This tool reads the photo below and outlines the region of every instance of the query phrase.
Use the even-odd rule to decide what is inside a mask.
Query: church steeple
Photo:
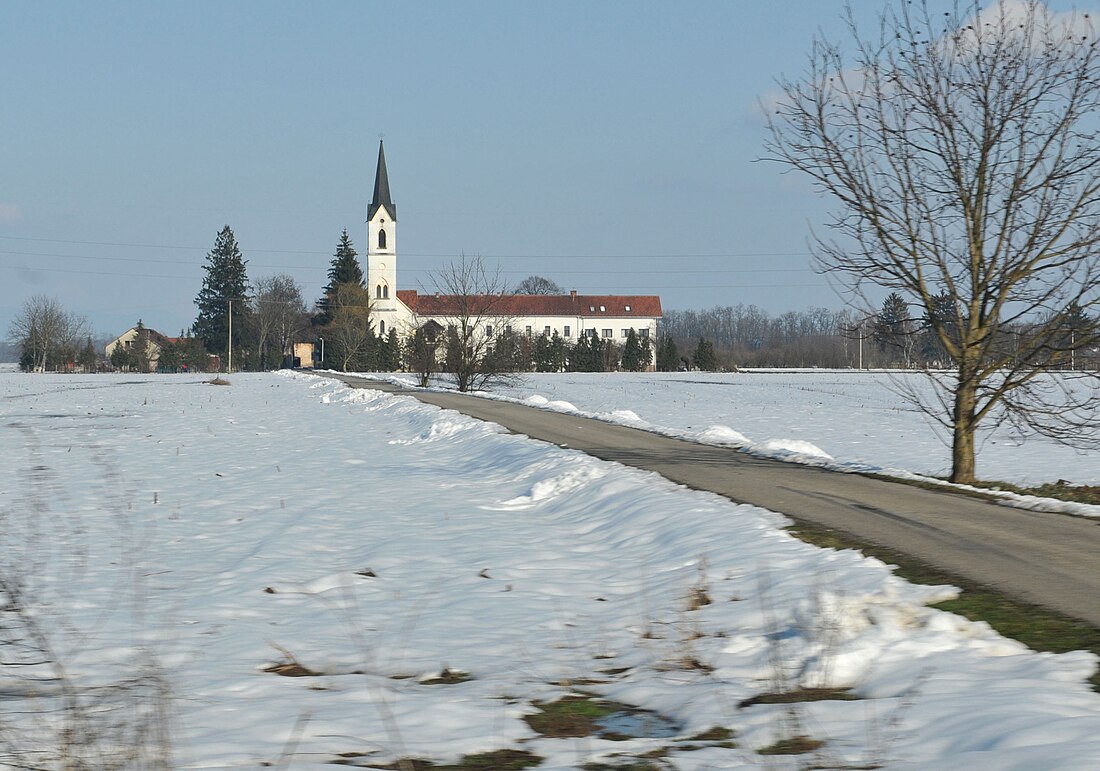
[[[385,207],[390,216],[391,220],[396,221],[396,208],[391,198],[384,152],[383,141],[380,139],[375,182],[373,196],[367,212],[367,220],[371,220],[380,207]]]
[[[374,311],[383,314],[396,310],[397,271],[396,228],[396,207],[391,198],[383,145],[380,140],[373,196],[367,207],[367,287],[372,296]]]

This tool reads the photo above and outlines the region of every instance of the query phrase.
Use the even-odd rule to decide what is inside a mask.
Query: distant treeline
[[[835,311],[823,308],[810,308],[804,311],[790,311],[774,317],[755,305],[739,304],[735,306],[718,306],[705,310],[667,310],[661,324],[662,333],[673,337],[680,351],[692,351],[701,337],[713,343],[720,367],[856,367],[860,362],[859,317],[849,310]],[[863,340],[863,366],[878,366],[871,358],[869,340]]]
[[[666,311],[661,327],[662,340],[669,337],[675,342],[681,367],[732,369],[736,367],[915,368],[944,368],[952,365],[928,317],[911,318],[908,305],[897,293],[890,293],[877,313],[862,313],[849,309],[837,311],[819,308],[787,312],[774,317],[754,305],[719,306],[707,310]],[[1090,342],[1099,320],[1073,305],[1054,314],[1065,332],[1052,338],[1045,351],[1028,355],[1028,361],[1043,359],[1045,369],[1095,369],[1100,367],[1100,349]],[[1019,321],[1005,325],[996,338],[990,341],[990,353],[1012,351],[1020,335],[1029,333],[1029,321]],[[953,339],[956,313],[945,299],[935,306]],[[706,367],[694,361],[692,352],[699,350],[700,340],[713,345],[713,356]]]

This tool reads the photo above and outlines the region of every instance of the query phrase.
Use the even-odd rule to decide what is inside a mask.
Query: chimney
[[[571,300],[574,304],[575,303],[577,294],[576,290],[571,290],[570,293]]]

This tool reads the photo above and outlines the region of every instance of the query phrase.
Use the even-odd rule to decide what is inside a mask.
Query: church
[[[555,333],[568,343],[573,343],[583,335],[595,336],[623,343],[632,328],[640,339],[655,338],[658,321],[662,314],[659,296],[581,295],[572,290],[568,295],[506,295],[494,303],[492,311],[479,319],[485,335],[493,335],[493,316],[500,316],[500,322],[519,334],[551,336]],[[427,323],[434,322],[444,328],[453,321],[463,298],[454,295],[424,294],[414,290],[397,288],[397,208],[392,200],[383,146],[380,140],[373,196],[366,209],[367,255],[366,285],[373,299],[371,312],[376,321],[376,331],[382,337],[394,328],[402,338]]]

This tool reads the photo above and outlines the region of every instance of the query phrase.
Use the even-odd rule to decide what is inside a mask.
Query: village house
[[[175,343],[177,339],[168,337],[145,326],[144,330],[147,335],[147,354],[150,364],[150,369],[155,371],[163,348],[170,343]],[[121,346],[127,349],[132,349],[136,343],[139,335],[138,327],[131,327],[124,333],[107,344],[104,350],[107,361],[111,361],[111,357],[117,347]]]

